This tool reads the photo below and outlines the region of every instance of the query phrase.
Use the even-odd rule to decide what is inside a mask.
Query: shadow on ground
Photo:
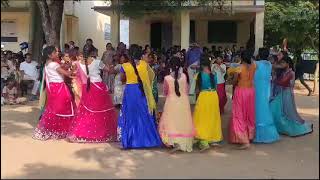
[[[35,163],[31,164],[28,164],[24,165],[23,172],[25,172],[21,175],[5,177],[8,179],[22,179],[20,178],[27,179],[42,179],[47,178],[62,179],[66,179],[75,178],[73,179],[81,178],[81,179],[93,177],[100,178],[104,178],[108,176],[108,174],[100,170],[74,169],[66,167],[61,166],[57,166],[47,165],[43,163]]]
[[[39,119],[39,109],[34,106],[19,105],[15,105],[13,106],[5,106],[1,107],[1,135],[4,136],[14,137],[25,136],[32,136],[32,132],[34,128],[37,124]]]

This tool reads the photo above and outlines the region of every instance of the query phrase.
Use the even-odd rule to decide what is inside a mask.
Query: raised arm
[[[66,70],[61,67],[59,67],[56,69],[58,73],[66,77],[73,78],[72,73],[72,72]]]

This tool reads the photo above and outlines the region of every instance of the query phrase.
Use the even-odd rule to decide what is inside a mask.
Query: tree
[[[119,11],[125,16],[133,18],[138,18],[146,14],[160,13],[173,13],[180,10],[187,9],[193,7],[201,7],[205,8],[208,12],[221,11],[219,12],[231,10],[232,6],[226,6],[228,3],[228,5],[232,5],[232,0],[138,0],[140,1],[132,0],[121,0],[116,9],[117,10]]]
[[[315,0],[297,0],[283,1],[269,0],[266,4],[265,27],[265,44],[269,46],[279,45],[285,37],[288,41],[289,47],[294,54],[295,58],[301,56],[299,49],[300,50],[311,49],[317,52],[319,60],[319,1]],[[319,61],[315,72],[314,85],[314,91],[318,91]]]
[[[319,2],[310,0],[308,1],[296,0],[292,0],[288,2],[278,1],[268,1],[266,4],[265,27],[265,44],[269,46],[279,45],[285,37],[288,39],[289,46],[293,52],[303,49],[311,48],[319,54]]]
[[[48,45],[54,45],[58,47],[60,47],[60,31],[64,6],[64,0],[40,0],[36,2],[39,8],[41,16],[43,30],[44,32],[46,41]]]

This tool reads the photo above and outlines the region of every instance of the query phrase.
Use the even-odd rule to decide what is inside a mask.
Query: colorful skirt
[[[254,88],[248,88],[236,87],[234,93],[232,104],[232,115],[231,120],[229,126],[229,139],[230,143],[237,143],[241,144],[248,143],[255,137],[255,92]]]
[[[195,133],[192,117],[191,110],[189,101],[189,97],[186,95],[181,95],[180,97],[168,95],[166,100],[161,118],[159,124],[159,131],[161,138],[163,142],[166,146],[173,146],[178,143],[180,150],[188,152],[192,152],[193,140]]]
[[[273,120],[272,113],[270,107],[269,101],[270,97],[270,87],[267,81],[265,83],[260,80],[260,82],[256,82],[255,85],[256,94],[255,99],[255,114],[256,126],[254,143],[272,143],[278,141],[280,138],[279,134]]]
[[[72,97],[68,88],[65,83],[49,83],[49,86],[46,87],[47,99],[45,107],[38,124],[34,131],[33,136],[34,139],[42,140],[55,139],[62,139],[66,137],[69,131],[70,126],[72,121],[74,117],[74,111],[75,103],[72,101]]]
[[[124,149],[139,148],[160,147],[162,144],[160,137],[158,133],[156,125],[156,121],[153,115],[149,113],[146,97],[142,93],[140,89],[138,84],[127,84],[125,88],[124,93],[123,101],[118,121],[118,137],[121,142]]]
[[[313,131],[313,124],[307,122],[301,118],[296,109],[296,107],[294,99],[294,95],[291,89],[289,88],[280,88],[279,92],[271,102],[270,105],[274,121],[274,122],[279,133],[293,137],[301,136],[307,134],[312,133]]]
[[[218,142],[222,141],[223,137],[222,135],[221,120],[219,106],[219,101],[218,96],[216,91],[201,91],[197,100],[193,116],[194,118],[194,123],[196,131],[196,135],[195,138],[202,140],[204,140],[210,142]]]
[[[224,108],[227,102],[227,97],[225,87],[225,83],[221,83],[223,84],[218,84],[217,87],[217,91],[219,99],[219,104],[221,114],[222,113],[224,113]]]
[[[96,142],[94,143],[116,141],[117,131],[117,114],[113,106],[111,97],[108,92],[108,88],[106,86],[103,82],[98,82],[96,83],[91,83],[89,91],[87,91],[85,83],[82,87],[82,95],[78,109],[75,117],[72,123],[70,131],[68,135],[68,141],[73,142]]]

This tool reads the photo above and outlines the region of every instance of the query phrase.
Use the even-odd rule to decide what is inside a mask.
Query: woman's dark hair
[[[124,53],[120,55],[119,60],[120,62],[121,57],[123,57],[128,61],[130,61],[130,59],[128,55]]]
[[[203,47],[203,52],[206,53],[210,50],[206,47]]]
[[[241,57],[242,61],[248,64],[251,64],[252,62],[252,58],[253,54],[250,50],[246,50],[241,53]]]
[[[44,48],[42,52],[42,55],[40,64],[42,68],[41,71],[42,69],[42,73],[40,73],[41,78],[40,76],[41,80],[42,78],[45,64],[48,59],[50,59],[50,57],[49,57],[52,53],[56,51],[56,50],[55,46],[48,46]],[[44,83],[44,90],[46,87],[46,83]]]
[[[109,45],[113,45],[111,43],[107,43],[106,46],[107,48],[108,46]]]
[[[87,91],[91,90],[90,89],[90,85],[91,83],[89,73],[88,62],[88,58],[93,56],[95,52],[95,50],[94,46],[86,46],[88,47],[84,48],[84,53],[83,51],[85,63],[86,73],[88,77],[87,78]]]
[[[171,67],[169,67],[173,70],[174,74],[174,80],[175,92],[178,97],[182,96],[181,95],[180,91],[179,90],[178,75],[179,77],[179,70],[181,66],[180,59],[177,57],[172,57],[170,61],[170,63]]]
[[[76,61],[77,59],[78,54],[79,56],[79,51],[77,49],[73,48],[68,51],[66,52],[68,53],[70,58],[72,61]]]
[[[87,41],[85,42],[91,41],[89,42],[93,42],[93,40],[91,38],[89,38],[85,40]]]
[[[147,48],[150,48],[150,45],[145,45],[144,51],[145,50],[147,50]]]
[[[204,54],[202,56],[201,54],[200,61],[200,66],[201,66],[200,68],[201,70],[198,75],[196,85],[199,89],[201,89],[202,83],[202,75],[201,75],[204,68],[204,67],[208,67],[208,68],[210,71],[210,77],[211,87],[214,88],[216,87],[216,84],[214,78],[215,78],[213,73],[211,73],[211,63],[209,59],[209,56],[208,56]]]
[[[278,59],[277,55],[272,55],[273,58],[276,63],[278,60]]]
[[[70,45],[66,43],[64,45],[65,50],[66,49],[70,49]]]
[[[132,44],[129,49],[130,62],[133,67],[138,80],[140,90],[142,91],[143,96],[145,96],[144,87],[143,88],[143,83],[140,76],[136,66],[135,60],[140,60],[140,59],[142,55],[142,49],[136,44]]]
[[[283,58],[281,59],[277,59],[280,60],[287,58],[289,56],[287,51],[282,50],[282,51],[279,52],[283,54]]]
[[[259,48],[258,55],[258,56],[257,60],[267,60],[267,59],[269,56],[269,49],[267,48]]]
[[[283,61],[289,64],[289,68],[292,68],[294,71],[294,65],[293,61],[289,56],[285,56],[283,59]]]
[[[224,58],[223,54],[219,53],[221,54],[217,54],[216,58],[222,58],[220,59],[224,60]]]
[[[55,46],[48,46],[44,48],[43,51],[42,60],[45,64],[46,60],[47,60],[51,57],[49,57],[53,52],[57,51],[56,50]]]
[[[150,57],[155,61],[157,60],[156,57],[157,57],[155,53],[152,52],[147,56]]]

